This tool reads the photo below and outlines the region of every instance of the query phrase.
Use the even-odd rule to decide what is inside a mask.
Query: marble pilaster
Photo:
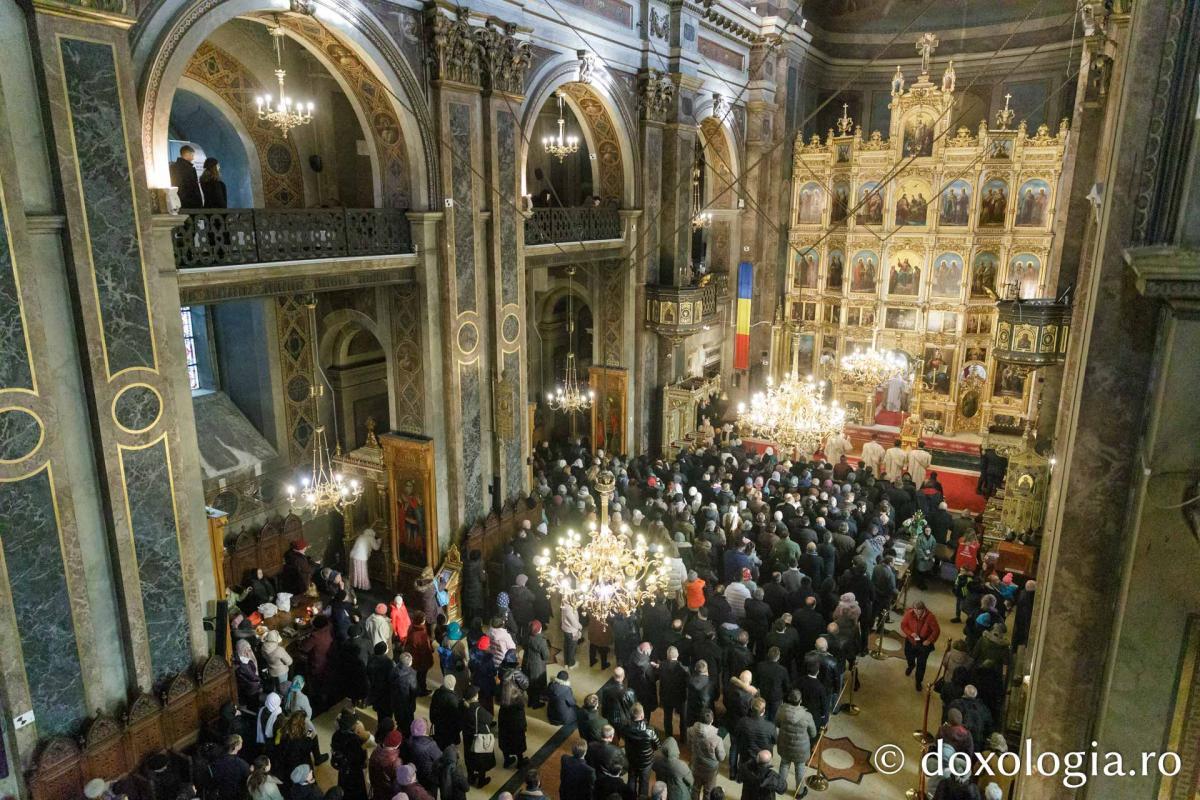
[[[182,467],[177,396],[185,388],[178,303],[163,307],[159,273],[153,270],[150,203],[138,139],[135,94],[124,21],[82,10],[77,15],[37,6],[35,10],[35,59],[40,60],[55,174],[62,199],[69,247],[68,284],[87,348],[83,368],[94,425],[95,447],[110,530],[112,558],[121,597],[125,644],[132,671],[127,684],[148,690],[158,679],[184,669],[208,650],[202,624],[201,585],[196,578],[197,538],[206,534],[193,526],[204,506],[200,494],[181,487],[199,487],[199,478]],[[143,491],[139,481],[150,478],[155,491]]]
[[[1097,180],[1109,187],[1099,213],[1083,236],[1072,331],[1053,448],[1059,464],[1053,478],[1038,571],[1038,587],[1030,645],[1030,686],[1023,730],[1039,753],[1087,750],[1095,736],[1104,691],[1107,653],[1112,644],[1123,564],[1130,555],[1129,527],[1134,523],[1137,455],[1147,408],[1147,386],[1152,385],[1156,325],[1153,305],[1131,290],[1122,251],[1136,237],[1137,195],[1114,188],[1137,186],[1156,141],[1145,134],[1157,103],[1156,93],[1170,90],[1170,82],[1159,82],[1173,26],[1171,18],[1183,3],[1137,3],[1131,17],[1114,14],[1108,30],[1116,45],[1105,137],[1111,149],[1097,154]],[[1078,791],[1064,787],[1060,777],[1022,777],[1019,796],[1035,800],[1081,796]]]

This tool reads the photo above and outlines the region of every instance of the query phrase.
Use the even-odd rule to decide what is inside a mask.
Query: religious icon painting
[[[864,225],[883,225],[883,188],[876,181],[869,181],[864,183],[859,187],[856,205],[857,209],[856,216],[856,223]]]
[[[994,253],[986,251],[977,254],[973,262],[970,293],[972,297],[996,297],[995,290],[998,266],[998,256]]]
[[[1049,184],[1045,180],[1039,179],[1033,179],[1025,182],[1019,189],[1017,199],[1017,208],[1014,225],[1022,227],[1045,227],[1048,222],[1051,192]]]
[[[847,163],[850,161],[851,145],[847,143],[839,143],[837,147],[836,157],[837,163]]]
[[[986,361],[987,353],[987,348],[979,346],[968,346],[965,351],[964,358],[966,362],[981,362]]]
[[[919,254],[911,250],[901,250],[891,254],[889,271],[888,292],[889,296],[908,296],[915,297],[919,291],[923,260]]]
[[[848,210],[850,206],[850,184],[846,181],[836,181],[833,185],[833,192],[831,216],[831,224],[834,224],[845,221],[848,215]]]
[[[931,275],[931,285],[930,294],[935,297],[956,298],[960,295],[961,290],[964,266],[962,256],[956,253],[943,253],[934,259]]]
[[[844,263],[845,259],[844,252],[839,249],[834,249],[829,252],[828,259],[828,272],[826,284],[826,290],[841,292],[844,279]]]
[[[903,138],[903,156],[910,158],[931,157],[934,138],[934,120],[931,114],[924,113],[917,113],[906,119],[904,123]]]
[[[795,260],[795,280],[797,288],[808,289],[816,289],[818,284],[819,253],[814,248],[806,248],[797,253]]]
[[[885,318],[885,327],[890,329],[906,331],[915,331],[917,327],[917,309],[913,308],[898,308],[895,307],[886,309]]]
[[[898,196],[895,202],[895,225],[900,226],[925,226],[928,221],[928,210],[931,194],[930,186],[926,181],[918,179],[907,179],[900,182],[898,189]]]
[[[1019,299],[1025,299],[1036,298],[1039,294],[1041,260],[1035,255],[1024,253],[1013,257],[1010,262],[1008,277],[1008,283],[1016,285]]]
[[[924,387],[928,390],[940,395],[949,395],[951,381],[953,352],[951,348],[931,345],[926,345],[922,370],[922,378]]]
[[[946,187],[940,198],[939,204],[940,210],[940,223],[944,226],[965,226],[969,224],[971,197],[971,184],[964,180],[955,180]]]
[[[1023,396],[1026,375],[1010,364],[999,365],[993,383],[992,395],[998,397],[1019,398]]]
[[[850,291],[855,292],[868,292],[872,293],[876,292],[879,258],[874,251],[863,250],[855,254],[850,264]]]
[[[1008,183],[1002,179],[990,179],[983,186],[980,193],[979,216],[979,225],[994,227],[1004,226],[1008,203]]]
[[[814,181],[810,181],[801,187],[798,202],[797,224],[821,224],[825,208],[825,190],[820,184]]]
[[[926,333],[937,333],[952,334],[956,333],[957,329],[958,314],[954,311],[932,310],[928,312],[926,323]]]

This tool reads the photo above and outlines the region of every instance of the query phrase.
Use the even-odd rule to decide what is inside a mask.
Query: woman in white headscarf
[[[246,639],[238,639],[235,648],[235,675],[238,693],[238,703],[245,708],[254,709],[258,708],[262,700],[262,687],[258,664],[250,644]]]
[[[368,569],[369,559],[372,552],[380,549],[382,544],[374,528],[368,527],[361,531],[356,538],[350,552],[351,570],[351,584],[355,589],[366,590],[371,589]]]
[[[274,739],[275,728],[282,715],[282,700],[279,694],[271,691],[266,697],[263,707],[257,714],[257,730],[256,743],[261,744],[272,743]]]

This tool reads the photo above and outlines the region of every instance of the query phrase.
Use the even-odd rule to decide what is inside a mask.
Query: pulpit
[[[434,478],[434,442],[430,437],[404,433],[389,433],[379,437],[382,449],[389,511],[393,585],[402,589],[408,589],[425,568],[437,569],[440,559]]]

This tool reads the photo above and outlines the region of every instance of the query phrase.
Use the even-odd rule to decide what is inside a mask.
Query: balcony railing
[[[578,241],[592,241],[622,238],[622,229],[620,215],[617,209],[602,207],[584,207],[580,208],[535,208],[525,222],[525,242],[527,246]]]
[[[728,301],[728,274],[723,272],[718,272],[707,275],[701,285],[701,296],[703,304],[703,312],[706,318],[715,315],[719,304]]]
[[[187,220],[173,232],[176,267],[181,269],[284,261],[413,253],[411,230],[405,209],[365,209],[319,208],[298,210],[236,209],[214,210],[184,210]]]

